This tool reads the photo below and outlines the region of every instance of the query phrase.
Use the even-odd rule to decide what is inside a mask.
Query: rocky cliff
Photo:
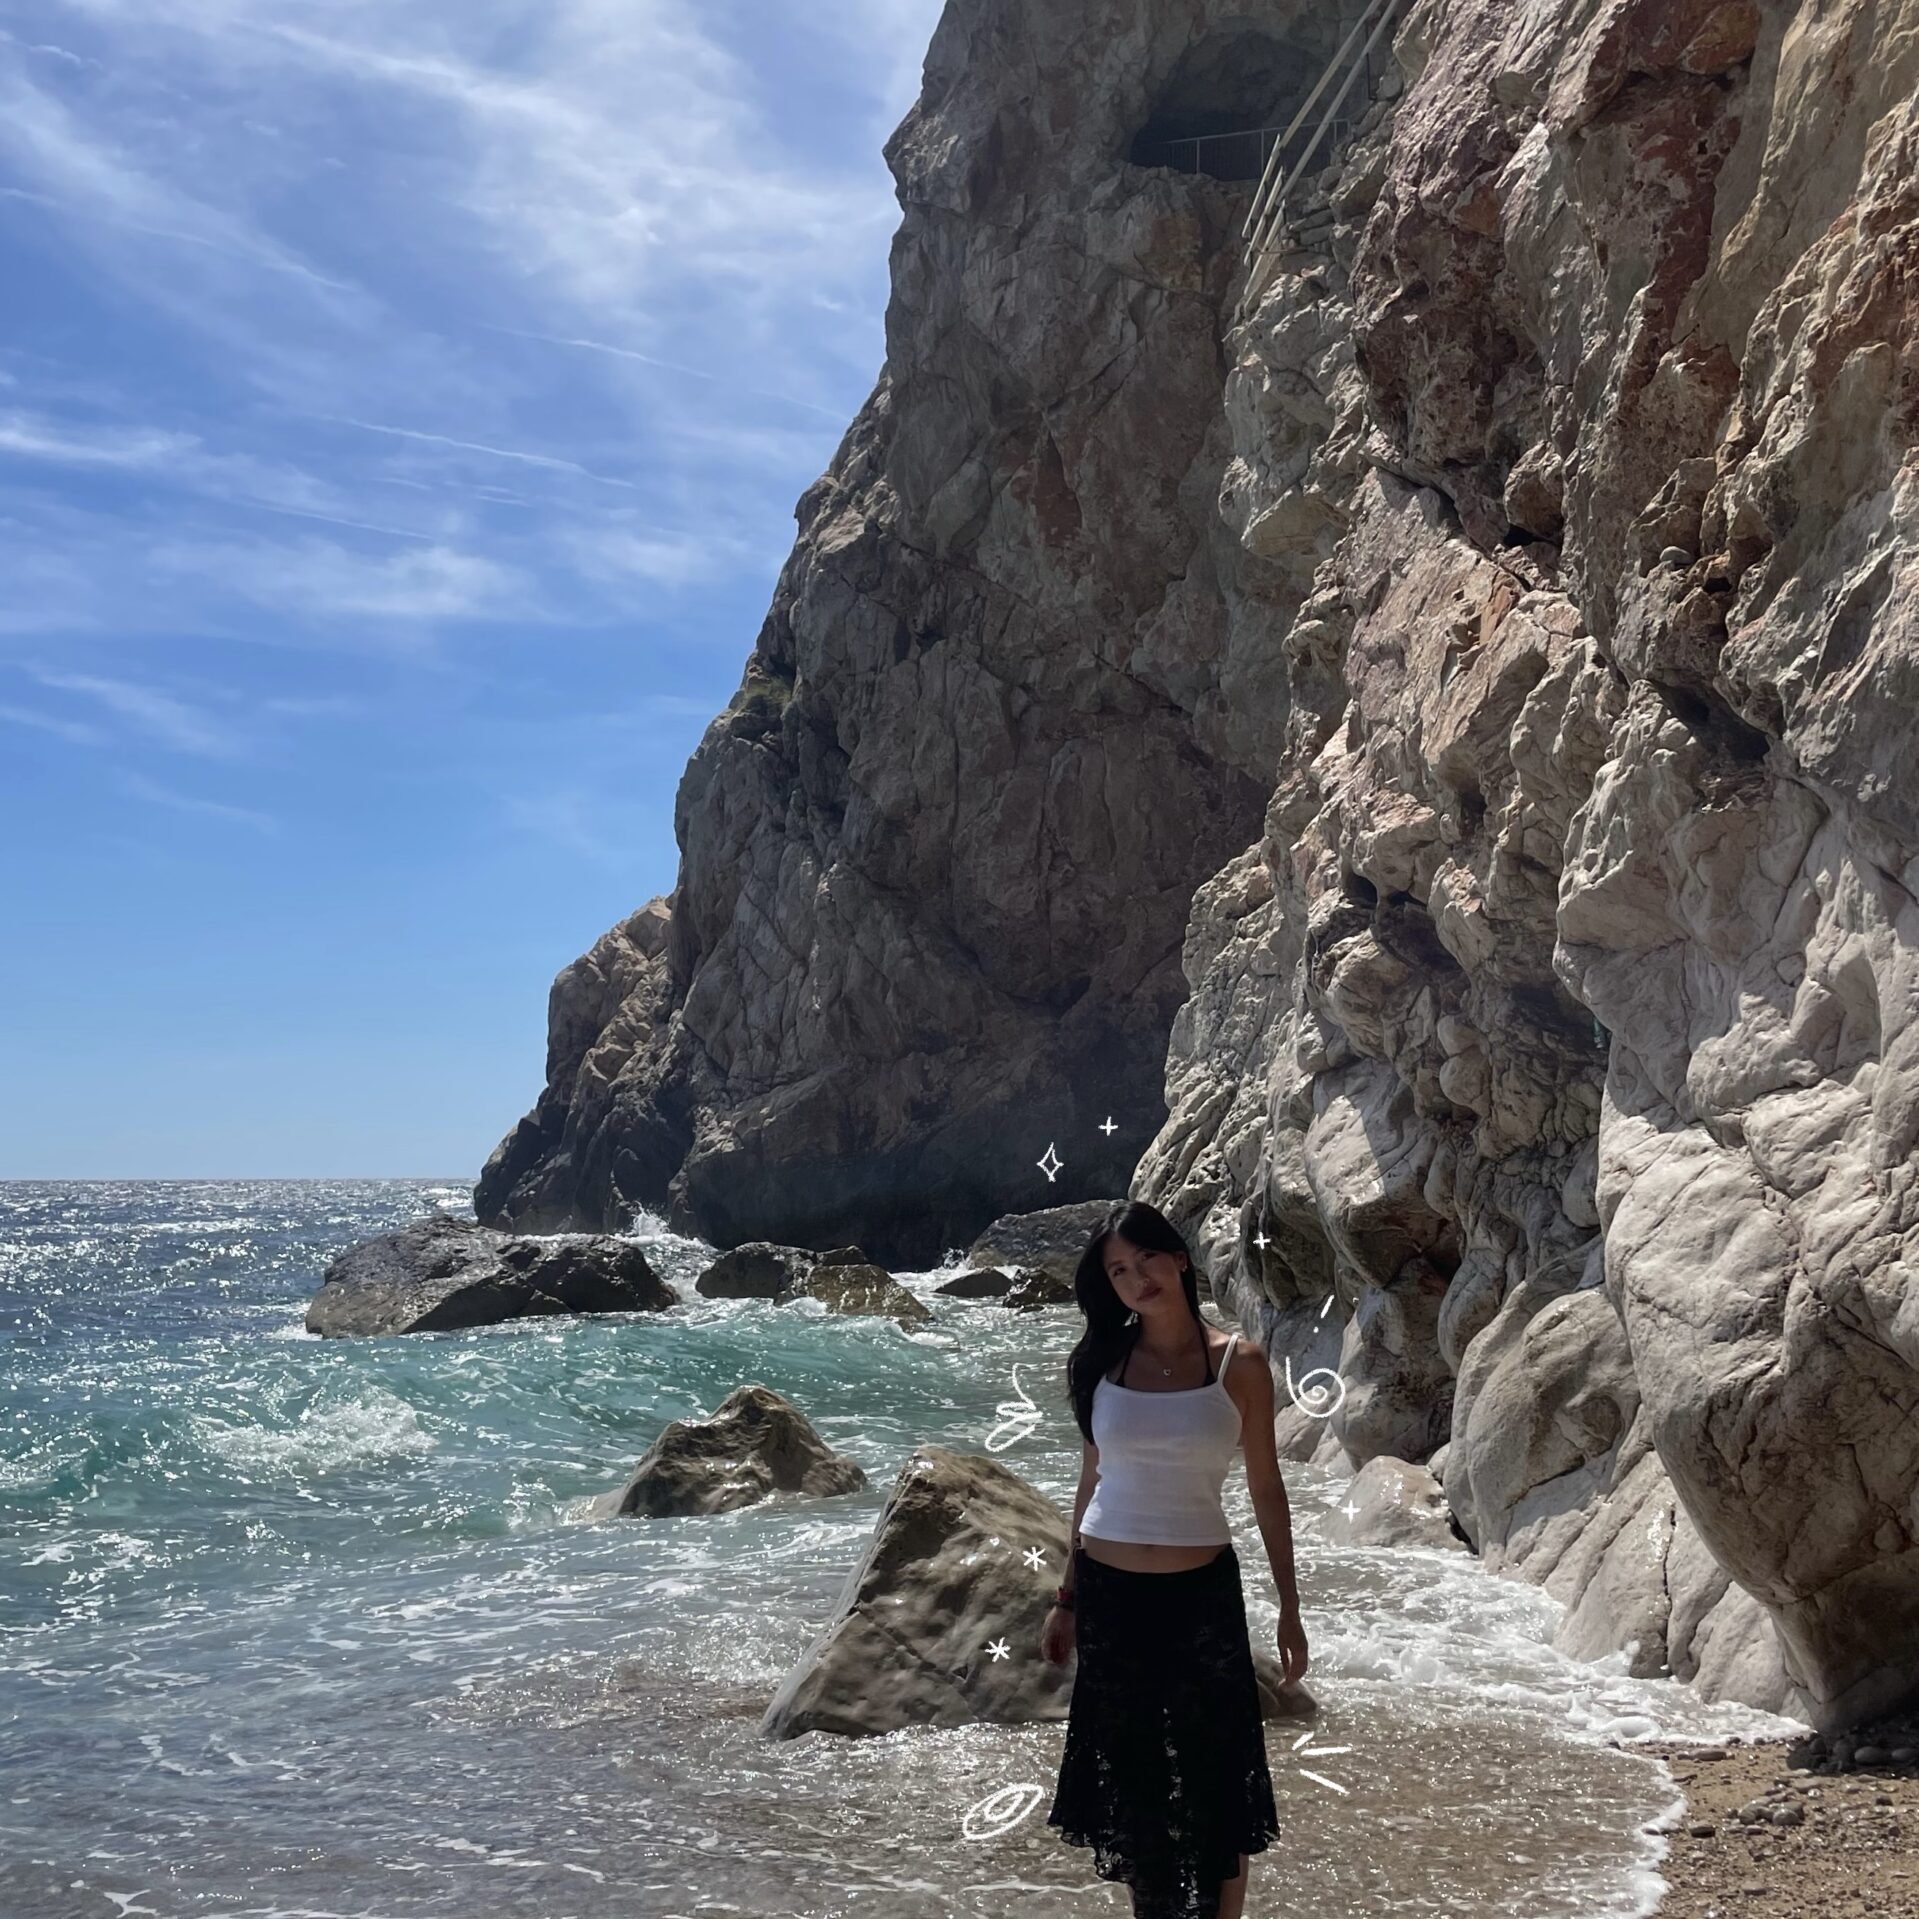
[[[1216,512],[1226,433],[1221,313],[1245,191],[1123,159],[1162,91],[1244,84],[1217,56],[1248,36],[1227,33],[1190,69],[1227,0],[1166,7],[1125,0],[1055,9],[998,0],[949,7],[927,57],[923,95],[887,149],[905,216],[894,243],[885,373],[824,476],[798,503],[799,536],[731,707],[711,725],[683,776],[675,814],[682,866],[671,900],[653,902],[555,983],[547,1092],[485,1169],[480,1216],[523,1226],[621,1224],[632,1203],[659,1204],[718,1244],[766,1236],[929,1265],[1012,1205],[1120,1191],[1161,1120],[1166,1034],[1187,990],[1181,952],[1193,889],[1257,831],[1287,712],[1278,620],[1256,590],[1225,591],[1236,572],[1261,573]],[[1054,1141],[1067,1170],[1055,1189],[1034,1166]]]
[[[800,513],[800,537],[732,708],[709,729],[680,790],[681,879],[555,984],[548,1089],[482,1178],[482,1218],[601,1226],[644,1199],[721,1242],[755,1234],[928,1258],[1002,1211],[1126,1185],[1186,1223],[1219,1291],[1278,1357],[1339,1368],[1347,1396],[1330,1420],[1285,1416],[1293,1456],[1437,1458],[1452,1509],[1482,1555],[1566,1600],[1565,1644],[1837,1726],[1919,1693],[1919,0],[1414,0],[1397,29],[1388,81],[1292,242],[1248,289],[1236,242],[1249,187],[1167,170],[1145,136],[1240,122],[1296,97],[1326,58],[1327,10],[1182,0],[950,0],[917,105],[888,150],[902,195],[886,376]],[[1055,1187],[1030,1168],[1050,1139],[1066,1164]]]

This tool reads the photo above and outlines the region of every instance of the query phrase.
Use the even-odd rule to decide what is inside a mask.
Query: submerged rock
[[[699,1275],[694,1288],[701,1296],[724,1298],[756,1298],[783,1305],[800,1298],[815,1298],[836,1315],[891,1315],[905,1328],[922,1324],[932,1316],[929,1309],[882,1267],[870,1262],[858,1246],[846,1246],[822,1253],[801,1247],[756,1240],[723,1253]]]
[[[723,1512],[761,1503],[783,1492],[814,1498],[833,1497],[864,1488],[868,1477],[855,1461],[831,1450],[795,1405],[763,1384],[747,1383],[736,1388],[707,1420],[672,1420],[642,1457],[625,1486],[592,1502],[591,1518],[630,1516],[662,1517]]]
[[[941,1296],[971,1299],[1002,1298],[1008,1294],[1015,1284],[1014,1276],[996,1266],[965,1270],[932,1289]]]
[[[451,1330],[534,1316],[663,1310],[680,1303],[677,1295],[656,1276],[637,1242],[608,1235],[512,1236],[445,1214],[435,1214],[350,1248],[330,1264],[305,1316],[306,1329],[323,1337]]]
[[[777,1299],[798,1289],[820,1257],[808,1249],[764,1241],[750,1241],[725,1251],[696,1278],[694,1291],[703,1297]]]
[[[820,1267],[869,1265],[867,1255],[857,1246],[845,1246],[822,1253],[808,1248],[754,1240],[724,1252],[701,1273],[693,1290],[706,1297],[762,1298],[780,1302],[804,1291],[811,1275]]]
[[[886,1315],[908,1330],[932,1319],[931,1310],[880,1266],[868,1264],[822,1264],[813,1268],[792,1292],[782,1296],[782,1302],[801,1295],[819,1300],[830,1313],[845,1315]]]
[[[1049,1307],[1073,1306],[1077,1300],[1072,1284],[1046,1268],[1021,1270],[1003,1296],[1002,1304],[1014,1310],[1033,1310]]]

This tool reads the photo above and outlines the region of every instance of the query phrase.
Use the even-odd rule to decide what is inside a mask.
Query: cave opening
[[[1314,9],[1276,29],[1271,23],[1224,22],[1189,46],[1158,92],[1146,121],[1136,131],[1126,156],[1130,165],[1204,174],[1226,181],[1253,183],[1260,177],[1274,144],[1321,77],[1360,10],[1362,0],[1339,0],[1339,4]],[[1291,144],[1302,147],[1320,117],[1316,108]],[[1372,93],[1370,70],[1358,96],[1361,105]]]

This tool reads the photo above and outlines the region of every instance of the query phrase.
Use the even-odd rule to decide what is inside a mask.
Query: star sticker
[[[1046,1154],[1036,1163],[1041,1170],[1045,1172],[1050,1184],[1054,1181],[1058,1170],[1064,1165],[1057,1157],[1053,1144],[1049,1142]],[[1052,1160],[1052,1166],[1048,1166],[1048,1160]]]
[[[1349,1522],[1354,1517],[1359,1509],[1350,1499],[1339,1509],[1348,1516]]]
[[[1045,1561],[1045,1554],[1044,1549],[1034,1547],[1026,1549],[1023,1555],[1031,1569],[1038,1570],[1042,1567]]]
[[[1109,1114],[1105,1122],[1097,1129],[1110,1136],[1116,1127]]]
[[[1007,1657],[1011,1654],[1007,1641],[1000,1639],[990,1644],[988,1649],[995,1661]]]
[[[1271,1242],[1264,1233],[1263,1226],[1254,1237],[1253,1243],[1263,1252]]]

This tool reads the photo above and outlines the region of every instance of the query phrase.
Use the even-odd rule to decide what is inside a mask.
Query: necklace
[[[1161,1367],[1163,1377],[1170,1378],[1173,1370],[1171,1365]],[[1202,1351],[1204,1355],[1204,1336],[1202,1332]]]

